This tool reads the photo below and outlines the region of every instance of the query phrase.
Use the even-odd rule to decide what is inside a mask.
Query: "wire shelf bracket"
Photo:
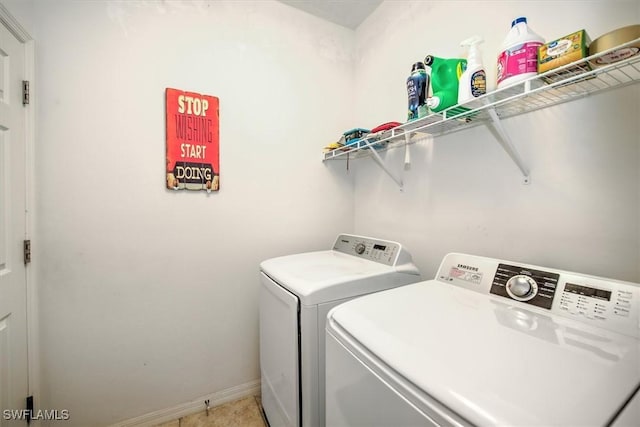
[[[497,140],[519,169],[523,175],[523,184],[529,184],[530,180],[529,171],[516,148],[513,144],[510,137],[506,132],[498,115],[494,108],[489,108],[487,111],[491,119],[491,124],[487,123],[487,125],[491,125],[498,135]]]

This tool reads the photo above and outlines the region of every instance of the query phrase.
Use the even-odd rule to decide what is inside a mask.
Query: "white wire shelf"
[[[378,159],[377,153],[390,148],[403,146],[411,142],[410,134],[421,133],[437,136],[483,124],[495,124],[497,119],[502,119],[545,108],[613,89],[640,82],[640,55],[636,55],[621,61],[598,67],[592,67],[589,63],[613,51],[640,43],[640,38],[616,47],[535,76],[517,84],[489,93],[467,103],[451,107],[439,113],[433,113],[423,118],[405,123],[391,130],[368,136],[350,145],[323,153],[323,161],[329,160],[365,157],[372,155]],[[518,164],[524,175],[528,175],[524,167]]]

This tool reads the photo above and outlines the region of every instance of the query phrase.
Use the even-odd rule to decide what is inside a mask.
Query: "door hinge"
[[[22,89],[23,101],[22,101],[24,106],[29,105],[30,101],[30,84],[28,80],[24,80],[23,82],[22,80]]]
[[[33,396],[29,396],[27,397],[26,398],[26,421],[29,426],[31,420],[34,409],[34,400]]]
[[[30,263],[31,261],[31,244],[30,240],[25,240],[23,241],[24,259],[24,264],[26,265]]]

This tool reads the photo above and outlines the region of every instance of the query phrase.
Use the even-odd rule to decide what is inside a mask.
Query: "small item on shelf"
[[[640,38],[640,25],[633,25],[617,29],[603,35],[593,41],[589,47],[589,55],[591,56],[633,41]],[[640,42],[636,42],[628,46],[614,50],[589,61],[595,67],[600,67],[623,60],[636,55],[640,54]]]
[[[326,153],[336,150],[339,150],[344,151],[348,150],[345,146],[346,142],[345,137],[346,136],[342,135],[337,142],[331,143],[324,147],[323,148],[323,152]]]
[[[384,123],[375,127],[371,130],[371,133],[375,133],[387,130],[389,130],[401,125],[401,123],[392,121],[393,122],[390,122]]]
[[[465,103],[485,94],[486,94],[486,73],[482,61],[482,56],[480,51],[478,45],[484,41],[480,36],[474,36],[460,43],[462,47],[468,47],[469,51],[467,61],[467,67],[460,77],[457,103],[461,104]]]
[[[369,129],[359,128],[354,128],[343,133],[345,140],[345,146],[354,144],[360,140],[360,139],[371,131]]]
[[[424,63],[431,68],[431,83],[433,96],[426,101],[431,111],[438,112],[457,104],[459,84],[459,80],[467,65],[466,59],[452,58],[445,59],[429,55],[425,57]]]
[[[377,126],[372,129],[369,133],[364,136],[373,147],[375,149],[380,149],[387,145],[389,141],[378,142],[382,137],[382,133],[389,130],[401,125],[401,123],[397,122],[388,122]],[[366,149],[370,147],[363,147]]]
[[[426,101],[429,85],[429,77],[426,72],[424,63],[420,62],[415,62],[412,67],[411,73],[406,82],[408,97],[408,121],[418,119],[426,116],[428,112]]]
[[[323,152],[328,152],[332,151],[336,149],[342,148],[345,145],[339,142],[333,142],[335,143],[331,143],[324,147],[323,148]]]
[[[531,30],[528,26],[526,17],[519,17],[512,21],[510,30],[502,45],[500,53],[498,56],[497,75],[497,85],[498,89],[521,82],[533,76],[537,75],[537,60],[538,48],[545,42],[543,38]]]
[[[583,29],[540,46],[538,50],[538,56],[537,69],[539,74],[579,60],[588,56],[588,47],[590,42],[590,38],[584,29]],[[587,61],[583,61],[569,68],[541,78],[548,84],[558,81],[563,80],[569,77],[590,71],[591,67]],[[594,78],[596,75],[591,75],[587,78]]]

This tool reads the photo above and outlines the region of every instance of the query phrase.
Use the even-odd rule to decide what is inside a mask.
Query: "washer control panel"
[[[464,254],[451,253],[444,257],[435,280],[478,292],[497,296],[503,300],[509,300],[515,305],[533,306],[550,313],[640,338],[640,284],[609,279],[542,267]]]
[[[592,285],[578,284],[582,282],[578,280],[573,280],[575,283],[566,282],[559,301],[559,310],[573,317],[580,317],[598,322],[603,322],[612,319],[625,319],[632,318],[634,307],[638,305],[638,297],[634,295],[633,289],[617,286],[613,286],[601,283]]]
[[[344,234],[337,237],[333,250],[384,264],[392,266],[396,265],[400,253],[402,249],[400,244],[396,242],[387,241],[365,237]]]
[[[536,269],[502,263],[499,263],[490,289],[490,293],[513,299],[547,309],[551,309],[559,278],[559,274]]]

